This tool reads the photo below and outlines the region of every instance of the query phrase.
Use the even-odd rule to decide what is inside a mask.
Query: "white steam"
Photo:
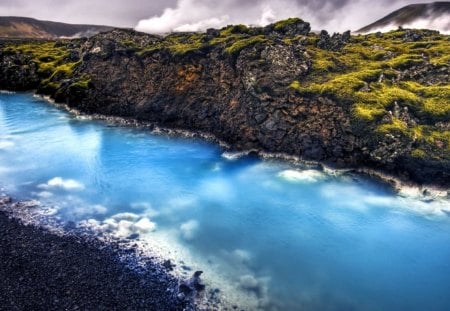
[[[378,28],[371,29],[370,32],[385,32],[397,29],[400,25],[404,28],[419,29],[429,29],[438,30],[444,34],[450,34],[450,14],[443,14],[438,16],[434,16],[430,15],[430,18],[423,18],[417,19],[409,23],[402,24],[394,23]]]
[[[161,15],[139,21],[135,30],[152,33],[166,33],[174,31],[200,31],[209,28],[218,28],[231,24],[266,25],[276,20],[287,18],[293,16],[303,16],[309,14],[301,14],[301,8],[296,2],[283,0],[279,1],[258,1],[246,5],[234,0],[222,1],[221,2],[201,0],[179,0],[175,8],[166,8]]]
[[[310,23],[313,30],[325,29],[331,32],[355,30],[365,26],[401,7],[413,3],[409,0],[391,1],[381,1],[375,6],[371,0],[360,0],[356,1],[340,0],[335,1],[325,0],[310,1],[302,0],[252,0],[248,1],[228,0],[178,0],[175,6],[168,7],[160,14],[149,15],[151,18],[140,20],[135,30],[151,33],[161,33],[191,31],[202,31],[208,28],[218,28],[231,24],[242,24],[262,26],[272,23],[277,20],[285,19],[291,17],[298,17]],[[437,21],[426,28],[441,30],[441,23]],[[430,0],[424,0],[423,2],[433,2]]]

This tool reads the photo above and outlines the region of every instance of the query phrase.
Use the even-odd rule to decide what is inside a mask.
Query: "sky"
[[[356,30],[376,20],[405,5],[416,3],[434,2],[434,0],[286,0],[166,0],[160,1],[148,0],[0,0],[0,16],[26,16],[40,19],[72,23],[97,24],[135,28],[141,31],[159,33],[174,31],[195,31],[220,27],[230,24],[242,23],[252,25],[265,25],[276,20],[292,17],[299,17],[306,21],[310,22],[313,30],[325,29],[330,32],[350,30]]]

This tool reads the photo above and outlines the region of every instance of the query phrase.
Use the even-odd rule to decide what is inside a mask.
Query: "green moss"
[[[289,19],[282,20],[277,22],[273,24],[274,29],[278,31],[281,30],[282,30],[287,26],[295,24],[302,22],[303,22],[301,19],[297,18],[287,18]]]
[[[313,34],[309,35],[307,40],[303,41],[306,45],[306,51],[312,58],[312,70],[300,80],[291,82],[290,87],[303,96],[325,96],[333,98],[351,112],[353,123],[358,130],[367,130],[379,135],[390,133],[401,133],[408,139],[417,140],[439,153],[443,152],[439,145],[448,146],[447,134],[437,134],[444,132],[435,126],[436,122],[447,122],[450,118],[450,85],[444,83],[431,86],[409,81],[402,77],[401,71],[418,65],[422,65],[429,59],[430,63],[436,66],[448,66],[450,62],[450,42],[448,36],[438,35],[433,33],[418,31],[423,37],[419,42],[404,42],[405,31],[399,30],[378,35],[377,34],[353,36],[348,44],[340,51],[335,52],[320,49],[315,46],[319,36]],[[393,109],[395,101],[402,107],[406,107],[419,124],[415,126],[409,125],[399,119],[394,118],[392,122],[381,124],[383,117],[389,114]]]
[[[46,79],[41,82],[39,86],[39,92],[43,94],[54,94],[61,86],[62,85],[58,82],[55,82],[51,81],[48,79]]]
[[[358,103],[353,106],[352,114],[358,119],[360,119],[364,121],[372,121],[381,116],[385,114],[386,112],[385,108],[381,105],[377,104],[368,105],[364,103]]]
[[[200,42],[196,42],[198,43],[177,44],[175,44],[169,47],[169,49],[173,54],[177,55],[181,55],[198,50],[202,47],[203,44]]]
[[[56,76],[60,76],[63,78],[69,78],[73,73],[73,71],[79,62],[68,62],[69,53],[68,49],[63,45],[52,42],[33,42],[35,43],[19,44],[12,44],[7,47],[7,50],[11,52],[24,54],[30,56],[32,61],[38,66],[38,72],[43,78],[47,78]]]
[[[205,34],[180,34],[176,33],[174,34],[170,34],[160,41],[153,43],[138,50],[137,54],[141,56],[145,56],[162,50],[165,50],[169,52],[174,55],[183,55],[191,52],[198,51],[203,48],[207,47],[209,44],[206,39]]]
[[[226,52],[230,54],[236,54],[240,52],[242,50],[246,48],[254,45],[258,43],[263,43],[268,41],[263,35],[259,35],[259,36],[250,37],[245,39],[238,40],[225,49]]]
[[[398,69],[404,69],[409,68],[413,66],[420,65],[424,61],[422,57],[419,55],[411,55],[405,54],[407,55],[400,55],[385,63],[384,66],[387,66],[391,68]]]
[[[249,28],[245,25],[240,24],[238,25],[231,25],[224,28],[220,31],[220,37],[229,37],[230,35],[237,34],[246,34],[249,32]]]
[[[77,80],[69,86],[71,87],[69,88],[73,88],[86,90],[90,87],[91,83],[91,79],[87,77],[81,77],[81,78]]]
[[[393,118],[391,122],[392,123],[387,123],[379,125],[376,130],[379,134],[386,134],[395,132],[404,134],[405,135],[409,135],[408,127],[406,123],[396,118]]]
[[[417,149],[412,150],[411,155],[412,157],[419,158],[425,158],[426,156],[426,152],[424,150],[416,148]]]

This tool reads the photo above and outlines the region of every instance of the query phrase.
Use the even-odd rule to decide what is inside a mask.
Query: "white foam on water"
[[[366,212],[369,208],[378,207],[388,208],[394,211],[403,211],[412,212],[423,216],[430,219],[440,219],[448,217],[450,210],[450,205],[449,201],[446,197],[432,196],[424,196],[412,188],[403,193],[403,196],[379,195],[366,191],[363,191],[356,186],[324,185],[320,190],[322,195],[333,202],[336,207],[345,208],[350,208],[362,212]],[[352,197],[353,201],[349,201],[348,197]]]
[[[99,204],[90,205],[88,204],[80,203],[76,204],[72,204],[68,202],[69,203],[65,204],[65,208],[68,209],[69,213],[77,217],[85,217],[89,215],[102,215],[107,213],[108,212],[108,208],[103,205]]]
[[[288,169],[290,170],[285,170],[279,173],[278,176],[279,177],[290,182],[309,183],[315,183],[326,178],[325,174],[317,170],[296,170]]]
[[[0,90],[0,94],[9,95],[15,94],[17,92],[12,91],[2,90]]]
[[[9,149],[15,146],[15,143],[11,141],[6,140],[2,140],[1,142],[0,140],[0,150],[4,150]]]
[[[38,185],[38,188],[45,189],[58,188],[66,190],[82,190],[86,187],[83,184],[75,180],[71,179],[64,179],[61,177],[55,177],[51,179],[45,184],[42,184]]]
[[[230,152],[226,151],[221,154],[221,157],[227,160],[233,161],[243,157],[247,155],[248,155],[248,151],[242,152]]]
[[[137,245],[147,256],[152,257],[156,256],[162,260],[168,259],[177,264],[173,273],[179,277],[184,278],[190,277],[190,273],[197,270],[205,271],[201,277],[209,289],[220,288],[219,296],[224,306],[238,305],[240,309],[251,310],[264,310],[263,306],[268,304],[268,283],[269,279],[263,276],[256,276],[253,271],[249,268],[251,257],[249,252],[241,249],[228,251],[223,251],[220,257],[212,256],[203,257],[194,253],[190,247],[178,238],[184,234],[190,235],[193,229],[201,225],[194,219],[181,224],[178,229],[158,229],[155,223],[146,218],[141,218],[137,221],[122,220],[116,221],[124,216],[119,214],[119,216],[115,215],[102,221],[90,219],[79,222],[80,227],[89,228],[99,232],[108,233],[117,238],[126,238],[136,233],[140,235],[139,240],[132,240],[132,243]],[[191,272],[186,272],[181,266],[187,266],[191,268]],[[255,280],[254,286],[248,287],[249,280]],[[207,303],[206,297],[200,302],[200,306]],[[244,274],[247,278],[241,279]]]
[[[13,172],[14,171],[16,170],[10,167],[0,166],[0,174],[4,174]]]
[[[134,228],[140,233],[145,234],[156,230],[156,223],[152,222],[149,218],[145,217],[143,218],[142,218],[133,224]]]
[[[37,196],[41,198],[49,198],[53,196],[53,193],[48,191],[43,191],[35,194],[37,195]]]
[[[112,216],[111,215],[111,219],[115,220],[116,221],[124,220],[131,221],[137,221],[140,217],[138,214],[126,212],[124,213],[119,213]]]
[[[182,236],[185,240],[189,241],[194,239],[197,233],[199,226],[199,224],[197,220],[190,220],[180,225],[180,229]]]
[[[236,193],[234,186],[230,181],[225,178],[211,178],[206,180],[201,183],[200,188],[197,193],[201,193],[204,198],[207,198],[213,201],[226,201],[230,200],[235,197]]]
[[[102,232],[110,232],[114,237],[119,238],[127,238],[131,235],[136,234],[146,234],[155,231],[157,228],[157,224],[153,222],[147,217],[139,215],[132,213],[118,213],[102,221],[94,219],[90,219],[84,220],[80,222],[80,226],[84,227],[88,227],[96,230]]]
[[[151,204],[149,203],[143,202],[139,202],[137,203],[133,203],[129,206],[134,210],[137,210],[141,211],[141,214],[151,218],[158,216],[160,213],[160,212],[153,208]]]

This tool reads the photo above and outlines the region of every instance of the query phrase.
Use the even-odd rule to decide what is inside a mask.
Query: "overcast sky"
[[[75,23],[101,24],[125,27],[135,27],[139,30],[150,32],[187,31],[192,31],[238,23],[263,25],[279,19],[296,16],[310,22],[315,30],[326,29],[331,32],[336,31],[355,30],[372,22],[405,5],[420,2],[433,2],[433,0],[298,0],[166,0],[162,1],[148,0],[0,0],[0,15],[5,16],[10,15],[31,17],[48,20]]]

